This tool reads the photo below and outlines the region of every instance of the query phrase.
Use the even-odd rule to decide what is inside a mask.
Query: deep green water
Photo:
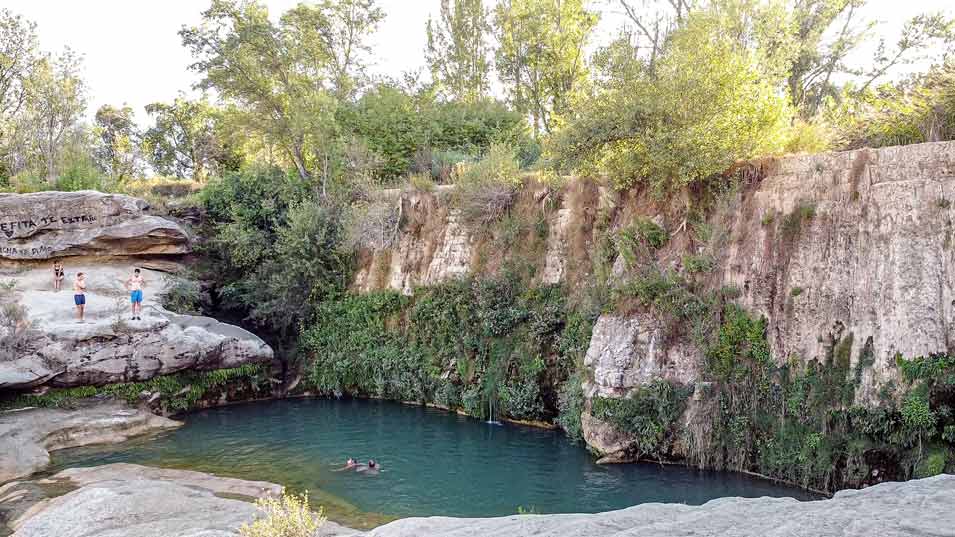
[[[186,416],[187,424],[176,432],[108,449],[75,449],[55,453],[55,468],[122,462],[191,469],[283,484],[299,491],[308,489],[314,502],[325,505],[332,519],[363,526],[375,525],[393,517],[437,515],[462,516],[492,516],[514,514],[520,508],[540,513],[599,512],[650,502],[704,503],[711,499],[728,496],[786,496],[813,499],[801,491],[733,473],[702,472],[676,466],[642,464],[598,466],[583,446],[573,444],[560,432],[510,425],[492,425],[446,412],[385,402],[351,400],[298,399],[245,404],[203,411]],[[350,456],[364,461],[372,457],[382,464],[382,472],[376,475],[334,471]]]

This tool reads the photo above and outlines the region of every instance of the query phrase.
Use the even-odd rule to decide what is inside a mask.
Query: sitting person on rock
[[[143,299],[143,289],[147,283],[141,275],[141,271],[137,268],[132,276],[126,280],[124,285],[130,293],[132,320],[141,320],[142,303]]]
[[[76,277],[73,284],[74,296],[74,300],[77,310],[78,319],[80,322],[84,322],[85,298],[85,292],[86,286],[84,273],[79,272]]]
[[[62,287],[62,283],[65,277],[63,266],[60,261],[56,260],[53,265],[54,279],[54,290],[58,293]]]

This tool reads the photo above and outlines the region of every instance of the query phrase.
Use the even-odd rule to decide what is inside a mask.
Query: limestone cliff
[[[13,355],[0,357],[0,390],[30,388],[40,386],[67,387],[137,381],[185,370],[212,370],[271,360],[273,351],[259,338],[244,330],[204,317],[180,315],[165,310],[159,302],[175,274],[183,271],[180,259],[190,251],[189,235],[179,224],[165,218],[148,214],[146,202],[128,196],[88,192],[48,192],[24,195],[0,194],[0,283],[13,286],[3,297],[26,307],[26,319],[3,329]],[[129,298],[123,284],[135,268],[142,268],[146,283],[142,320],[130,320]],[[82,323],[76,319],[71,282],[80,271],[86,274],[86,316]],[[61,292],[53,289],[52,257],[63,263],[65,278]]]
[[[738,187],[703,209],[710,237],[702,241],[695,235],[687,214],[701,204],[691,193],[663,202],[642,191],[616,192],[579,179],[557,191],[540,185],[520,192],[512,210],[537,210],[546,228],[546,238],[538,244],[520,241],[505,251],[487,247],[487,230],[465,227],[447,193],[406,192],[401,199],[403,219],[394,248],[365,251],[354,286],[360,291],[389,288],[408,293],[412,287],[494,270],[502,261],[538,249],[532,258],[538,283],[562,283],[572,292],[580,292],[585,284],[600,277],[594,273],[602,234],[623,229],[639,219],[656,223],[668,231],[669,242],[653,254],[656,266],[682,273],[684,256],[705,254],[714,265],[703,278],[708,289],[733,289],[736,303],[767,320],[767,338],[776,364],[803,367],[813,361],[824,362],[838,344],[848,345],[849,369],[860,373],[855,403],[875,405],[883,388],[901,382],[895,355],[917,356],[952,348],[955,280],[952,225],[955,196],[955,143],[948,142],[805,156],[793,156],[746,164],[731,172],[741,179]],[[659,377],[692,386],[701,381],[703,355],[684,338],[675,338],[645,308],[633,307],[605,314],[597,320],[585,362],[585,396],[619,398]],[[584,412],[586,440],[600,452],[619,455],[626,450],[626,441]],[[626,262],[618,255],[609,281],[627,278]]]

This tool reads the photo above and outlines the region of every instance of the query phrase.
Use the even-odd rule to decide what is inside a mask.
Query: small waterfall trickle
[[[489,407],[488,419],[486,423],[494,425],[501,425],[501,422],[494,420],[494,413],[493,398],[489,396],[488,401],[488,409]]]

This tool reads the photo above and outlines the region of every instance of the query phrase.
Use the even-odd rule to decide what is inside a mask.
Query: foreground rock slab
[[[364,534],[327,522],[315,537],[485,537],[489,536],[658,537],[872,537],[936,537],[955,536],[955,476],[943,475],[932,478],[902,483],[885,483],[863,490],[838,492],[833,499],[810,502],[767,497],[755,499],[722,498],[697,507],[677,504],[647,504],[601,514],[527,515],[480,519],[438,517],[401,519]],[[255,506],[242,500],[282,491],[278,485],[217,477],[190,471],[157,469],[128,464],[113,464],[99,467],[67,470],[40,482],[12,483],[0,488],[0,517],[18,497],[35,496],[6,522],[15,530],[14,537],[235,537],[238,527],[255,517]],[[53,499],[37,499],[35,488],[60,483],[76,489]]]
[[[5,509],[8,514],[6,522],[16,537],[232,537],[238,536],[238,528],[255,517],[257,510],[252,502],[257,498],[282,493],[283,487],[271,483],[220,477],[193,471],[154,468],[130,464],[112,464],[97,467],[69,469],[38,482],[12,483],[0,488],[0,516]],[[56,498],[40,498],[36,495],[13,510],[10,505],[36,488],[68,487],[74,489]],[[315,537],[356,535],[352,530],[327,522]]]
[[[246,330],[205,317],[173,314],[159,304],[160,297],[172,283],[171,277],[158,271],[142,268],[146,283],[141,321],[129,319],[129,301],[123,283],[139,265],[132,261],[107,261],[85,258],[64,260],[66,275],[65,289],[69,289],[75,273],[84,272],[87,284],[85,320],[80,323],[75,317],[72,291],[52,291],[50,267],[36,267],[0,275],[0,283],[14,282],[15,300],[26,307],[30,326],[27,332],[25,349],[11,360],[0,360],[0,389],[24,389],[46,384],[55,387],[68,387],[148,380],[153,377],[188,370],[209,370],[270,361],[273,356],[272,350],[263,340]]]
[[[885,483],[863,490],[838,492],[833,499],[810,502],[766,497],[756,499],[726,498],[711,501],[699,507],[674,504],[647,504],[602,514],[527,515],[482,519],[462,519],[438,517],[401,519],[366,533],[366,537],[472,537],[497,536],[652,537],[871,537],[926,537],[955,536],[955,476],[943,475],[932,478],[902,483]]]
[[[50,451],[95,444],[119,443],[135,436],[177,428],[182,423],[116,402],[108,402],[101,404],[89,404],[73,410],[36,408],[14,411],[0,412],[0,483],[29,475],[46,467],[50,461]]]
[[[64,256],[89,255],[123,255],[184,254],[190,251],[188,234],[175,222],[145,213],[149,205],[143,200],[119,194],[106,194],[94,191],[74,192],[41,192],[30,194],[0,194],[0,259],[27,260],[38,260]]]

